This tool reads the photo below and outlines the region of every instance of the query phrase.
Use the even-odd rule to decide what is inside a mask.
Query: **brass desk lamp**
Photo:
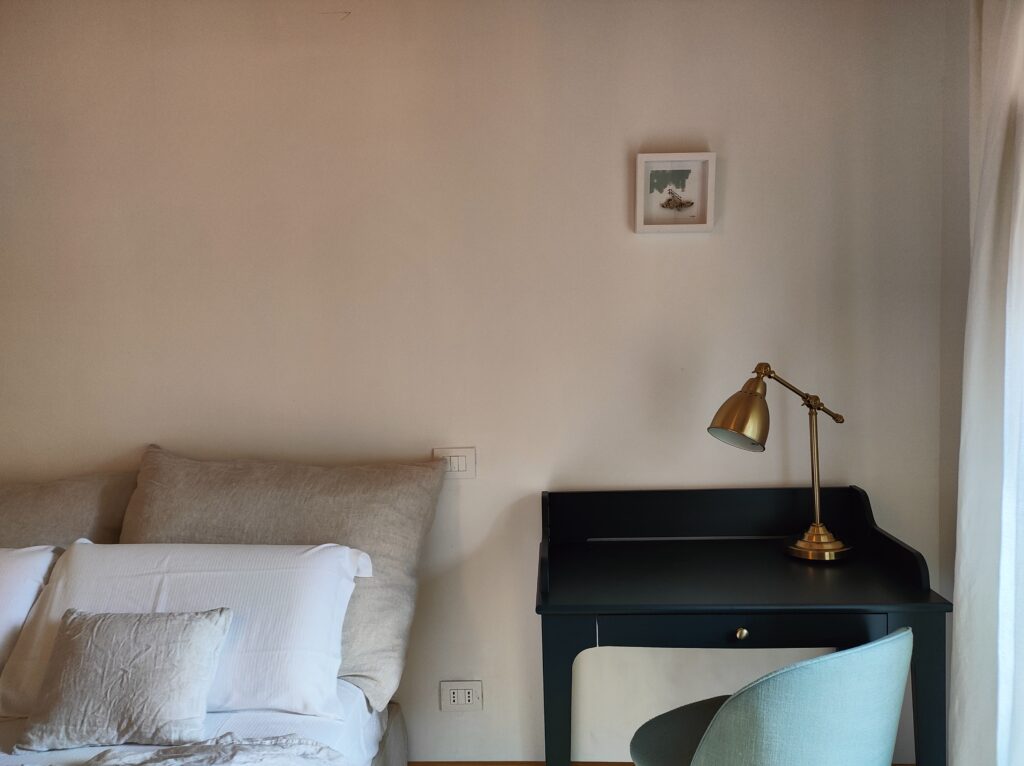
[[[769,413],[765,397],[766,391],[765,378],[772,379],[799,396],[809,411],[810,441],[814,520],[804,534],[787,548],[789,555],[810,560],[832,561],[843,557],[851,548],[832,535],[821,521],[817,418],[818,411],[824,412],[837,423],[844,423],[843,416],[827,408],[816,395],[805,393],[777,375],[768,363],[758,363],[753,372],[755,376],[747,381],[740,391],[728,398],[717,411],[708,429],[709,434],[730,445],[750,451],[763,453],[769,430]]]

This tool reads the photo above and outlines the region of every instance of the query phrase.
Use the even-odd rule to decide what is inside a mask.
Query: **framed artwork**
[[[715,173],[716,153],[671,153],[667,154],[637,154],[636,209],[635,229],[637,233],[696,232],[712,230],[714,221]]]

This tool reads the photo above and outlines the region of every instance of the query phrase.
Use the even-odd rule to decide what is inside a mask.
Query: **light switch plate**
[[[433,458],[443,458],[448,461],[448,465],[445,476],[450,478],[467,479],[477,478],[477,470],[476,447],[464,447],[460,448],[433,448]]]

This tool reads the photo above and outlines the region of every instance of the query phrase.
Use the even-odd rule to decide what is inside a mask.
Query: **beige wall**
[[[956,273],[960,177],[944,172],[961,161],[956,77],[944,92],[948,37],[967,22],[927,1],[569,2],[338,2],[46,2],[0,3],[0,470],[5,478],[46,477],[132,464],[149,440],[197,455],[260,455],[327,461],[426,456],[432,446],[477,445],[480,478],[448,486],[431,536],[412,653],[400,697],[409,719],[413,758],[539,759],[542,755],[539,632],[533,601],[540,490],[551,488],[777,485],[807,482],[806,423],[794,398],[773,390],[774,426],[768,451],[760,457],[727,448],[703,433],[711,413],[763,359],[846,415],[846,425],[822,424],[823,477],[829,483],[857,483],[870,491],[879,522],[940,565],[939,480],[955,457],[940,453],[940,414],[958,410],[940,391],[940,365],[959,337],[942,312],[958,300],[955,282],[941,283],[944,261]],[[645,716],[703,694],[727,691],[791,655],[641,651],[624,658],[598,652],[581,659],[576,757],[624,761],[629,733]],[[631,217],[635,152],[705,150],[719,152],[719,222],[708,235],[634,235]],[[437,713],[438,679],[483,678],[487,709],[478,715]]]

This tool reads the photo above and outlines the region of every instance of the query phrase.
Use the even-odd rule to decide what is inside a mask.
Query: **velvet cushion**
[[[417,567],[423,540],[431,525],[444,475],[444,462],[328,467],[253,460],[202,461],[181,457],[151,444],[142,457],[137,489],[127,509],[121,539],[122,543],[318,544],[333,542],[366,551],[372,560],[373,578],[358,580],[344,623],[340,676],[361,688],[374,708],[383,711],[400,682],[415,602]]]
[[[69,609],[62,618],[47,673],[40,707],[31,717],[17,747],[32,750],[46,750],[127,743],[179,745],[202,738],[207,695],[217,667],[217,662],[231,619],[230,610],[222,608],[198,613],[130,614],[91,614]]]
[[[120,534],[122,519],[135,486],[136,474],[128,473],[95,475],[42,483],[20,483],[0,484],[0,548],[21,548],[40,545],[53,545],[65,547],[81,537],[97,543],[117,543]]]

